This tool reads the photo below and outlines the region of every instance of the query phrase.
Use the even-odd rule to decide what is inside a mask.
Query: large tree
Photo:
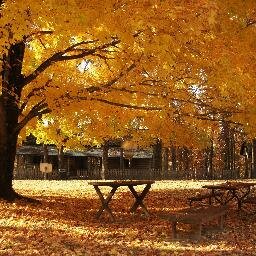
[[[0,153],[1,157],[0,162],[0,197],[8,199],[19,197],[12,188],[13,170],[18,135],[28,124],[32,125],[35,118],[50,112],[55,117],[61,117],[71,121],[78,115],[85,122],[89,120],[93,124],[94,130],[102,132],[100,137],[115,135],[116,129],[105,129],[100,122],[110,116],[111,124],[116,117],[127,116],[118,126],[126,124],[137,118],[149,131],[148,136],[153,138],[162,137],[165,142],[177,140],[177,136],[186,133],[184,143],[189,142],[190,134],[198,135],[198,126],[207,131],[207,125],[202,120],[218,120],[230,113],[241,111],[241,105],[237,104],[237,93],[233,98],[229,91],[230,80],[248,87],[254,77],[253,68],[245,63],[251,58],[250,64],[255,60],[251,54],[255,49],[250,37],[240,37],[244,35],[256,35],[253,16],[253,1],[236,0],[226,4],[216,1],[205,0],[187,1],[163,1],[153,0],[131,1],[101,0],[75,1],[58,1],[52,0],[42,1],[5,1],[1,6],[1,31],[0,46],[1,58],[0,129]],[[241,61],[234,55],[244,48]],[[241,69],[246,70],[249,75],[244,78]],[[234,100],[228,104],[226,100],[227,95]],[[230,35],[233,40],[229,45],[226,40]],[[118,110],[119,106],[126,110]],[[152,110],[157,112],[152,116]]]

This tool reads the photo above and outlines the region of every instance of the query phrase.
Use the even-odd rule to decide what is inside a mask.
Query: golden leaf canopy
[[[53,112],[40,118],[38,122],[32,120],[21,135],[33,131],[40,141],[47,140],[59,144],[66,143],[68,147],[99,144],[108,139],[119,138],[131,134],[139,145],[151,144],[155,138],[161,138],[166,145],[172,143],[177,144],[196,145],[206,143],[214,126],[212,122],[225,119],[237,124],[247,124],[247,132],[255,133],[253,128],[248,124],[255,122],[255,114],[256,45],[255,40],[256,8],[254,0],[235,0],[229,1],[207,0],[182,1],[170,0],[109,0],[65,1],[47,0],[43,1],[21,0],[13,1],[7,0],[1,5],[0,46],[1,55],[5,54],[11,45],[23,41],[26,47],[22,66],[22,70],[26,83],[22,91],[22,97],[17,103],[21,110],[20,119],[29,114],[32,108],[43,100]]]

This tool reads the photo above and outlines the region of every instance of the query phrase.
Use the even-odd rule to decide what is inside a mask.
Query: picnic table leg
[[[99,197],[102,204],[100,208],[96,214],[96,218],[99,219],[104,210],[106,210],[110,216],[111,220],[114,221],[115,219],[108,205],[112,198],[114,194],[117,189],[117,186],[112,187],[112,188],[106,199],[104,199],[103,195],[98,186],[94,185],[94,187]]]
[[[212,198],[218,203],[223,204],[222,199],[223,198],[219,198],[216,193],[215,189],[211,189],[211,191],[212,197],[210,198]],[[210,202],[209,203],[210,205]]]
[[[212,193],[213,197],[216,201],[222,205],[225,205],[234,198],[234,194],[228,190],[225,194],[224,192],[221,196],[216,195],[215,190],[216,189],[212,189]]]
[[[235,197],[237,201],[237,210],[240,211],[242,207],[242,204],[245,197],[246,199],[246,196],[248,196],[250,192],[250,187],[248,187],[245,192],[241,192],[243,193],[240,197],[238,193],[240,192],[236,190],[232,190],[233,195],[234,199]]]
[[[134,213],[138,207],[139,206],[141,206],[142,209],[146,215],[149,215],[149,213],[147,209],[143,203],[143,200],[147,194],[151,186],[151,184],[147,184],[141,194],[139,196],[138,194],[135,190],[133,186],[131,185],[128,186],[130,190],[134,196],[135,197],[135,201],[133,205],[130,209],[131,212]]]

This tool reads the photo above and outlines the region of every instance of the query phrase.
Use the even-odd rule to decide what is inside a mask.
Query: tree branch
[[[256,24],[256,19],[248,19],[246,22],[246,27],[248,27]]]
[[[39,65],[32,73],[25,77],[24,77],[22,86],[24,87],[24,86],[28,84],[35,79],[44,71],[49,67],[55,63],[58,62],[68,60],[72,60],[76,59],[83,58],[86,56],[93,55],[97,53],[97,52],[101,50],[112,46],[116,46],[121,41],[118,39],[114,39],[114,40],[108,43],[102,44],[104,45],[97,46],[91,49],[84,49],[81,53],[72,55],[71,53],[76,50],[77,45],[78,46],[85,45],[97,42],[99,40],[93,40],[80,42],[69,47],[62,51],[58,52],[54,54]],[[71,55],[66,55],[70,53]]]
[[[52,80],[53,79],[49,79],[45,84],[46,85],[37,88],[33,88],[33,90],[26,96],[26,100],[23,103],[20,108],[20,114],[23,111],[27,104],[30,98],[34,96],[35,94],[36,96],[36,93],[40,91],[45,90],[45,86],[46,88],[50,83]]]
[[[195,106],[209,108],[216,111],[219,111],[219,113],[223,113],[226,111],[224,110],[223,110],[215,108],[208,103],[207,103],[200,99],[182,99],[174,97],[170,97],[167,95],[160,94],[156,93],[152,93],[135,90],[132,90],[124,88],[114,88],[114,86],[111,90],[119,91],[128,93],[133,94],[141,94],[146,96],[161,97],[165,98],[169,101],[173,101],[190,104]]]
[[[136,66],[135,62],[134,64],[133,62],[128,68],[120,72],[120,74],[116,77],[105,84],[100,86],[93,86],[86,89],[85,90],[90,93],[96,92],[98,91],[102,91],[100,90],[109,88],[125,75],[135,68]]]
[[[141,110],[154,111],[158,111],[163,109],[161,107],[157,107],[143,106],[133,105],[122,103],[115,102],[100,98],[91,97],[81,96],[72,96],[67,92],[66,94],[61,97],[63,98],[67,98],[70,100],[74,100],[95,101],[101,102],[110,105],[125,108]]]
[[[158,107],[150,107],[144,106],[132,105],[121,103],[109,101],[105,99],[95,98],[90,98],[90,100],[97,101],[110,105],[124,108],[135,109],[139,110],[154,111],[159,111],[163,109],[164,108]]]
[[[18,124],[15,130],[14,129],[14,134],[18,134],[25,125],[31,120],[35,117],[40,116],[44,114],[50,113],[52,111],[48,108],[48,104],[45,101],[45,99],[39,102],[35,105],[32,108],[29,112]]]
[[[45,35],[49,34],[53,34],[54,31],[36,31],[38,32],[34,32],[29,35],[23,37],[24,42],[31,38],[35,36]]]

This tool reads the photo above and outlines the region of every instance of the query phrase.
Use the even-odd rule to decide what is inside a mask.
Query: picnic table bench
[[[193,202],[202,202],[206,200],[208,200],[208,204],[211,205],[212,203],[212,199],[214,199],[216,197],[220,197],[224,194],[221,192],[215,192],[214,195],[210,192],[204,193],[206,192],[197,194],[194,196],[188,198],[189,204],[191,207]]]
[[[204,185],[203,188],[207,188],[211,191],[214,198],[219,203],[224,205],[231,201],[233,201],[233,199],[237,201],[237,207],[238,211],[240,211],[243,204],[247,197],[249,197],[251,194],[252,189],[251,188],[256,185],[256,183],[246,182],[226,182],[224,183],[212,185]],[[217,192],[223,192],[224,194],[223,196],[219,197],[215,196]]]
[[[199,240],[201,237],[202,226],[202,222],[211,220],[216,218],[218,219],[218,223],[219,229],[223,229],[223,227],[224,217],[227,211],[227,207],[225,206],[210,206],[206,207],[192,207],[183,209],[166,215],[163,215],[160,217],[171,222],[172,230],[172,234],[174,239],[177,238],[177,223],[183,223],[192,225],[192,228],[194,232],[194,236],[189,238],[193,238]]]
[[[244,199],[243,204],[246,204],[244,205],[248,204],[252,205],[256,205],[256,197],[254,194],[253,196],[249,196]],[[251,214],[255,214],[256,212],[255,211]]]

